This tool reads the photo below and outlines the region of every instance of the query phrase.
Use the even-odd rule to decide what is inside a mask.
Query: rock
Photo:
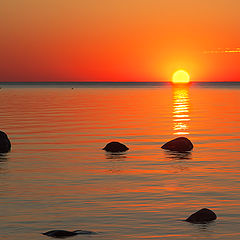
[[[0,132],[0,153],[5,153],[9,152],[11,148],[11,144],[9,139],[8,138],[7,134],[1,131]]]
[[[172,140],[164,144],[161,148],[173,151],[183,152],[190,151],[193,149],[193,145],[191,141],[185,137],[179,137],[177,138]]]
[[[41,234],[48,236],[58,238],[62,238],[74,236],[80,234],[96,234],[95,232],[84,230],[67,231],[65,230],[53,230],[49,231]]]
[[[102,149],[108,152],[123,152],[129,150],[129,148],[125,145],[121,143],[117,142],[111,142],[109,143]]]
[[[216,214],[212,211],[206,208],[204,208],[196,212],[190,216],[186,219],[187,222],[196,223],[204,223],[212,221],[217,219],[217,218]]]

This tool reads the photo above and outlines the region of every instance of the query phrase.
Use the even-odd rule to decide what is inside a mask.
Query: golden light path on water
[[[173,86],[173,131],[175,135],[185,135],[189,134],[189,123],[190,119],[189,112],[189,103],[188,86],[183,85],[179,85],[177,86]]]

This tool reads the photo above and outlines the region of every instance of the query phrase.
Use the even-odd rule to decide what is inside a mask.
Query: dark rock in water
[[[187,222],[196,223],[204,223],[212,221],[217,219],[217,218],[216,214],[212,211],[206,208],[204,208],[196,212],[190,216],[186,219]]]
[[[0,153],[5,153],[9,152],[11,148],[11,144],[9,139],[8,138],[7,134],[1,131],[0,132]]]
[[[57,230],[51,230],[53,231],[49,231],[41,234],[48,236],[58,238],[68,237],[73,236],[78,234],[74,232],[76,231]]]
[[[102,149],[108,152],[123,152],[129,150],[129,148],[125,145],[121,143],[117,142],[111,142],[109,143]]]
[[[185,137],[179,137],[177,138],[172,140],[164,144],[161,148],[173,151],[184,152],[189,151],[193,149],[193,145],[191,141]]]
[[[51,237],[60,238],[64,238],[74,236],[80,234],[96,234],[95,232],[84,230],[67,231],[65,230],[53,230],[49,231],[41,234]]]

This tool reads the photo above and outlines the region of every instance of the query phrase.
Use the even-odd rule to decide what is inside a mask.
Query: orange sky
[[[0,36],[0,81],[168,81],[174,71],[180,68],[186,69],[190,74],[192,80],[201,81],[240,81],[240,50],[240,17],[239,13],[240,5],[240,0],[137,0],[37,0],[1,0],[0,16],[1,27]],[[225,52],[226,48],[236,50],[232,52]]]

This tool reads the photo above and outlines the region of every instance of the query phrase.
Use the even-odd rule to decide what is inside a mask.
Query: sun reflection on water
[[[173,89],[173,130],[175,135],[185,135],[189,134],[189,123],[190,119],[189,112],[189,102],[188,87],[186,86],[175,86]]]

